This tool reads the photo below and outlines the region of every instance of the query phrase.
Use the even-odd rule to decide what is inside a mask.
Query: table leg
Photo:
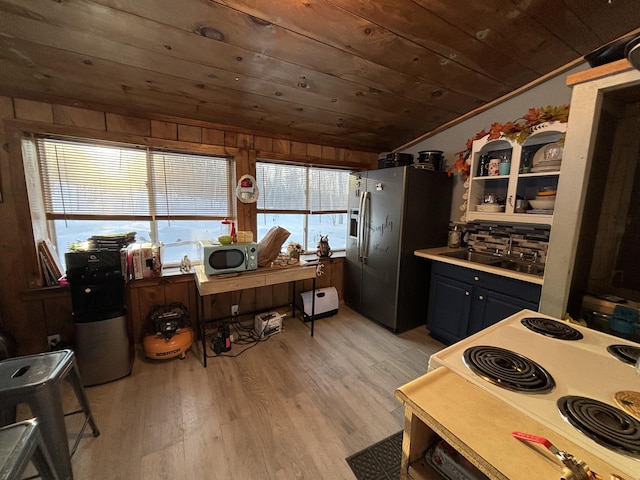
[[[293,320],[296,316],[296,281],[292,281],[293,287],[292,307],[292,318]],[[302,313],[304,317],[304,310],[302,310]]]
[[[208,367],[207,366],[206,343],[205,332],[205,326],[206,322],[204,318],[204,314],[205,310],[204,305],[204,296],[199,296],[199,312],[197,320],[197,331],[200,336],[204,368]]]
[[[312,289],[313,295],[312,293],[311,316],[311,335],[313,338],[314,332],[315,310],[315,298],[316,282],[316,278],[314,275],[312,285]]]

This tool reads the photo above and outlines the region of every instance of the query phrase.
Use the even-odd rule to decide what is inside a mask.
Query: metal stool
[[[91,427],[94,437],[97,437],[100,433],[94,421],[85,393],[74,354],[70,349],[7,359],[0,362],[0,395],[7,406],[27,403],[39,423],[41,435],[53,461],[54,467],[60,480],[72,479],[71,455],[74,453],[88,423]],[[84,412],[85,421],[71,451],[69,449],[60,389],[60,382],[68,375],[81,409],[65,415],[70,415]]]
[[[33,419],[17,423],[0,428],[0,480],[10,480],[19,479],[31,460],[40,477],[45,480],[55,480],[59,478],[54,471],[48,451],[40,433],[37,420]]]

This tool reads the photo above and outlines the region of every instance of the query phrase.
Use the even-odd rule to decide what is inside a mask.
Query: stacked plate
[[[551,143],[539,149],[533,157],[531,172],[534,173],[559,171],[561,166],[563,151],[563,147],[557,143]]]

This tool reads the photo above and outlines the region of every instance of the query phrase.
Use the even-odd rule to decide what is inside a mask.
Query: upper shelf
[[[488,135],[481,139],[474,141],[471,156],[471,179],[466,200],[466,221],[484,220],[516,223],[551,224],[553,220],[553,210],[532,212],[531,209],[524,210],[520,208],[516,211],[516,199],[534,200],[541,189],[557,189],[558,181],[562,171],[562,162],[557,167],[553,160],[562,160],[562,146],[558,145],[555,154],[558,158],[548,156],[565,135],[567,123],[551,122],[533,127],[530,136],[521,144],[505,137],[489,140]],[[493,201],[505,206],[502,211],[478,211],[478,206]],[[493,159],[499,159],[498,172],[495,165],[481,170],[481,165]],[[546,163],[550,169],[534,172],[530,171],[542,163]],[[508,163],[507,172],[499,170],[499,166]],[[552,146],[544,151],[546,145]]]

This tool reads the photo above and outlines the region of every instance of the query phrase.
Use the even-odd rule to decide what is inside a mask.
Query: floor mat
[[[402,438],[403,432],[401,431],[372,445],[353,455],[349,456],[346,460],[358,480],[395,480],[400,478],[400,467],[402,451]]]

